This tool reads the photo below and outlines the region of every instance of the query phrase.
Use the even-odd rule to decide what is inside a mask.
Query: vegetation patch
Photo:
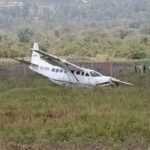
[[[14,143],[32,145],[39,141],[46,140],[51,145],[50,143],[62,143],[67,142],[70,146],[74,143],[78,144],[78,147],[81,144],[90,142],[103,141],[111,142],[111,148],[115,147],[115,143],[117,143],[117,147],[123,147],[127,143],[129,139],[138,140],[139,142],[143,141],[145,145],[149,143],[150,135],[149,103],[150,90],[149,85],[149,77],[142,78],[142,81],[137,75],[132,78],[130,78],[131,82],[135,83],[135,86],[131,87],[103,88],[81,88],[58,86],[52,84],[45,79],[38,78],[31,79],[24,81],[0,81],[0,139],[5,143],[6,140]],[[6,90],[3,90],[4,86]]]

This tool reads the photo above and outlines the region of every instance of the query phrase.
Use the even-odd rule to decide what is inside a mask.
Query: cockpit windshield
[[[94,71],[91,71],[90,73],[91,77],[99,77],[103,75],[99,73]]]

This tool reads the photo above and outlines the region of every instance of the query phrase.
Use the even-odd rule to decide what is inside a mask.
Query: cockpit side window
[[[98,73],[94,71],[91,71],[90,73],[91,77],[99,77],[102,76]]]
[[[89,73],[86,73],[85,76],[88,77],[90,76]]]
[[[80,71],[76,71],[76,74],[79,75],[80,75]]]

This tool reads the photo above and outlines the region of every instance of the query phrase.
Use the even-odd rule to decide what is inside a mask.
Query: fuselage
[[[70,84],[82,86],[106,86],[114,83],[111,82],[111,77],[105,76],[93,70],[83,68],[83,71],[68,70],[68,71],[57,66],[54,66],[50,64],[44,60],[40,59],[39,63],[38,64],[40,65],[34,65],[34,64],[29,66],[30,69],[48,78],[53,82],[57,84],[61,84],[70,85]]]

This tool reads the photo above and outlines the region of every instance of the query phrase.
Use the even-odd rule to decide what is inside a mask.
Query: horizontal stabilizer
[[[33,64],[30,62],[23,59],[15,58],[13,59],[23,64],[30,65],[36,65],[34,64]]]

